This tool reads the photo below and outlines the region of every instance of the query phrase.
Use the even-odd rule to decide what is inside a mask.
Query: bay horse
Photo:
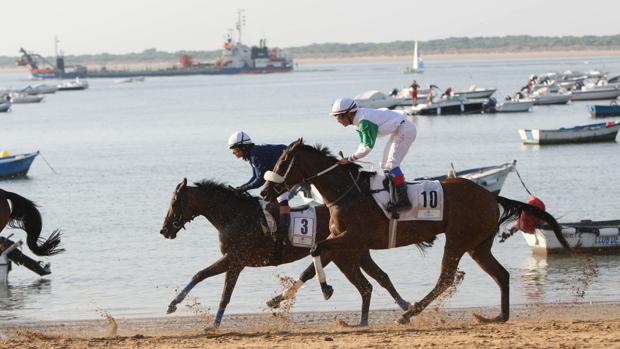
[[[65,252],[64,248],[60,248],[61,234],[59,230],[54,230],[46,240],[40,237],[42,226],[42,221],[40,213],[36,206],[32,201],[17,194],[0,189],[0,232],[4,229],[7,224],[11,227],[23,230],[27,233],[27,245],[32,252],[39,256],[50,256]]]
[[[174,312],[193,287],[207,278],[225,273],[224,287],[214,322],[214,327],[219,327],[226,307],[229,302],[236,283],[241,272],[246,267],[256,267],[273,266],[293,262],[309,255],[311,249],[284,245],[279,261],[275,254],[275,243],[272,237],[264,233],[260,223],[263,214],[258,197],[240,193],[227,186],[212,180],[204,180],[192,186],[187,186],[187,179],[183,179],[176,187],[171,200],[160,232],[165,238],[174,239],[185,224],[200,216],[204,216],[218,231],[222,257],[208,267],[196,273],[184,289],[178,293],[168,306],[167,314]],[[367,252],[355,257],[363,270],[389,292],[401,309],[406,310],[410,305],[398,293],[387,275],[371,258],[370,253]],[[316,227],[316,241],[324,240],[329,234],[329,211],[323,204],[315,208],[317,216]],[[315,270],[311,265],[301,276],[301,280],[296,283],[292,291],[275,299],[267,304],[271,307],[277,307],[280,301],[292,297],[298,288],[314,276]],[[351,257],[343,255],[333,259],[338,268],[345,268],[352,264]],[[365,297],[371,298],[369,292]]]
[[[436,285],[423,299],[412,306],[400,317],[399,323],[408,323],[411,317],[420,313],[434,300],[453,284],[459,261],[467,252],[486,273],[490,275],[499,287],[501,294],[501,314],[493,319],[487,319],[475,314],[481,322],[503,322],[509,320],[509,274],[491,253],[492,243],[501,223],[517,218],[523,211],[549,224],[560,242],[565,248],[570,249],[555,218],[537,207],[495,195],[471,181],[461,178],[449,178],[441,182],[444,194],[444,213],[442,221],[399,221],[397,228],[396,246],[415,244],[431,244],[437,235],[445,233],[445,243],[440,275]],[[329,296],[333,290],[326,282],[321,263],[345,254],[351,256],[365,252],[369,249],[387,249],[389,242],[389,220],[375,201],[370,190],[370,173],[361,171],[358,164],[338,165],[337,160],[325,147],[305,145],[301,138],[289,145],[280,157],[273,170],[265,175],[267,181],[261,194],[268,200],[294,185],[305,182],[313,184],[322,195],[330,211],[330,236],[325,240],[316,243],[311,251],[321,287]],[[348,279],[359,289],[370,285],[359,270],[359,265],[349,265],[349,268],[340,268]],[[367,309],[362,308],[362,319],[367,316]],[[500,217],[499,205],[505,209]]]

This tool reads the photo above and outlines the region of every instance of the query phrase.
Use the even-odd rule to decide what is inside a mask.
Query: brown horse
[[[219,326],[240,273],[246,267],[254,267],[273,266],[292,262],[309,255],[310,249],[291,246],[284,246],[280,260],[276,258],[274,241],[271,236],[263,232],[261,224],[263,213],[258,198],[239,193],[227,186],[211,180],[205,180],[193,186],[187,186],[187,180],[183,179],[174,192],[160,233],[166,238],[173,239],[184,225],[198,216],[203,216],[219,231],[220,248],[223,255],[219,260],[194,275],[191,281],[172,301],[168,307],[168,313],[176,312],[177,304],[182,302],[192,288],[205,279],[226,272],[224,288],[214,323],[215,328]],[[396,291],[389,278],[375,263],[367,252],[354,257],[363,270],[388,291],[403,310],[408,309],[409,305]],[[316,241],[324,240],[329,234],[329,212],[325,206],[317,206]],[[289,293],[272,300],[268,305],[274,308],[283,300],[292,296],[303,283],[313,277],[315,272],[311,265],[302,275]],[[336,257],[333,261],[340,268],[345,268],[353,263],[350,256],[343,255]],[[371,293],[361,295],[369,302]]]
[[[64,249],[59,247],[61,234],[59,230],[54,230],[50,236],[46,239],[40,238],[42,226],[42,222],[40,213],[33,202],[17,194],[0,189],[0,231],[2,231],[7,224],[12,227],[24,230],[27,234],[27,245],[32,252],[40,256],[49,256],[61,253],[65,251]]]
[[[494,195],[475,183],[461,178],[451,178],[441,182],[444,194],[444,213],[442,221],[403,221],[398,223],[396,246],[415,244],[430,244],[438,234],[444,233],[446,239],[439,280],[434,289],[401,316],[399,323],[408,323],[411,317],[420,313],[435,299],[453,284],[459,261],[465,253],[469,254],[485,272],[489,274],[499,286],[501,293],[501,314],[493,319],[478,318],[484,321],[507,321],[509,317],[509,274],[491,253],[492,244],[500,225],[508,220],[517,218],[521,212],[526,212],[548,223],[553,229],[557,238],[565,248],[569,248],[557,222],[551,215],[531,205]],[[330,154],[327,148],[306,146],[300,138],[285,150],[272,171],[265,176],[269,180],[261,194],[268,199],[294,185],[303,182],[311,182],[322,195],[330,211],[330,237],[315,244],[311,251],[323,291],[333,292],[325,281],[321,263],[344,254],[351,256],[365,252],[369,249],[388,249],[389,239],[388,235],[389,221],[371,196],[368,172],[360,172],[360,166],[353,164],[342,166],[336,165],[337,159]],[[356,287],[367,287],[368,282],[359,271],[359,265],[350,265],[349,268],[339,268]],[[501,218],[498,205],[504,208]],[[366,309],[362,308],[363,319]]]

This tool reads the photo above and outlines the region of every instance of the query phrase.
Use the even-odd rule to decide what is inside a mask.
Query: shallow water
[[[193,182],[207,177],[239,186],[251,176],[249,165],[234,158],[226,147],[227,138],[234,130],[243,129],[257,142],[288,143],[301,136],[309,143],[321,142],[335,151],[351,152],[358,138],[353,130],[340,127],[326,114],[335,98],[372,89],[387,91],[410,84],[413,76],[401,73],[407,62],[339,65],[302,65],[295,73],[258,76],[211,76],[148,78],[142,83],[116,84],[111,80],[91,80],[87,91],[55,93],[38,105],[15,105],[12,113],[0,114],[0,148],[16,153],[39,150],[58,174],[53,174],[41,157],[34,162],[28,179],[0,181],[0,187],[37,201],[44,218],[44,234],[61,227],[66,253],[49,259],[54,273],[45,280],[19,266],[11,273],[8,287],[0,289],[0,318],[7,321],[98,318],[97,309],[102,309],[117,317],[162,316],[176,289],[184,286],[195,273],[220,257],[215,229],[203,218],[195,220],[171,242],[158,234],[173,190],[184,176]],[[445,174],[453,162],[457,170],[518,160],[518,169],[529,189],[546,203],[548,210],[562,221],[618,219],[617,199],[620,195],[618,143],[538,147],[520,145],[517,128],[562,128],[593,122],[586,110],[587,101],[563,106],[536,107],[531,113],[415,118],[419,136],[402,167],[408,177]],[[470,84],[498,88],[498,100],[524,86],[529,75],[560,69],[586,70],[592,68],[620,74],[620,57],[589,58],[427,62],[427,73],[416,78],[425,86],[431,82],[443,88],[466,89]],[[534,257],[521,236],[516,235],[505,243],[494,245],[494,253],[511,274],[511,303],[574,301],[579,262],[567,257]],[[415,246],[372,253],[406,299],[416,301],[432,289],[437,278],[443,243],[442,239],[422,255]],[[241,275],[227,312],[265,312],[264,302],[280,290],[278,275],[297,276],[311,261],[307,259],[275,268],[247,269]],[[315,280],[302,289],[293,311],[359,309],[360,301],[357,291],[330,265],[325,271],[336,292],[330,301],[324,302]],[[456,295],[443,305],[454,307],[499,305],[499,289],[467,256],[460,265],[466,276]],[[620,257],[597,256],[600,271],[582,301],[618,300]],[[202,282],[190,295],[206,306],[216,310],[223,285],[222,275]],[[514,173],[509,175],[501,195],[524,201],[529,197]],[[28,84],[25,73],[0,74],[0,86],[18,88]],[[387,292],[374,283],[373,309],[395,307]],[[24,232],[7,229],[3,234],[25,239]],[[374,151],[368,158],[377,162],[382,151]],[[192,314],[192,310],[181,306],[178,314]]]

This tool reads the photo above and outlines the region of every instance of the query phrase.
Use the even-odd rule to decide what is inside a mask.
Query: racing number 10
[[[437,196],[437,191],[431,191],[427,192],[425,191],[421,192],[421,194],[423,198],[423,207],[427,207],[436,208],[438,203]]]

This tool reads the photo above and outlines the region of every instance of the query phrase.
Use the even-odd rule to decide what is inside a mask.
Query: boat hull
[[[616,105],[589,105],[588,108],[590,113],[593,118],[616,117],[620,117],[620,106]]]
[[[508,101],[501,103],[495,107],[496,112],[506,112],[510,113],[525,112],[529,112],[532,107],[534,103],[533,101],[521,101],[517,102],[513,101]]]
[[[36,157],[39,153],[38,151],[34,153],[22,154],[1,158],[0,159],[0,178],[10,178],[15,177],[26,176],[32,163]]]
[[[496,166],[492,166],[470,169],[456,172],[454,176],[469,179],[489,191],[497,195],[499,194],[508,175],[511,172],[515,170],[516,161],[510,163],[506,163]],[[427,179],[434,180],[443,180],[447,179],[447,175],[419,178],[415,180],[423,180]]]
[[[31,77],[37,79],[61,79],[90,78],[119,78],[142,77],[157,77],[178,76],[201,75],[222,75],[245,74],[262,74],[292,72],[293,68],[291,65],[286,67],[250,68],[251,67],[237,68],[184,68],[172,69],[150,70],[116,70],[94,71],[63,72],[59,71],[52,73],[31,73]]]
[[[582,91],[572,91],[572,101],[581,100],[597,100],[614,99],[620,96],[620,88],[608,88],[606,89],[597,89]]]
[[[562,234],[571,248],[578,250],[587,251],[593,253],[616,253],[620,252],[620,221],[600,221],[598,222],[586,221],[575,223],[560,223],[562,230]],[[553,231],[547,226],[540,226],[535,229],[534,234],[522,233],[522,234],[529,246],[535,254],[543,254],[564,253],[566,251],[557,239]]]
[[[605,142],[614,142],[620,127],[620,122],[617,122],[608,127],[606,123],[582,126],[568,129],[549,130],[529,129],[520,129],[519,133],[523,144],[547,145],[552,144],[584,143]]]

